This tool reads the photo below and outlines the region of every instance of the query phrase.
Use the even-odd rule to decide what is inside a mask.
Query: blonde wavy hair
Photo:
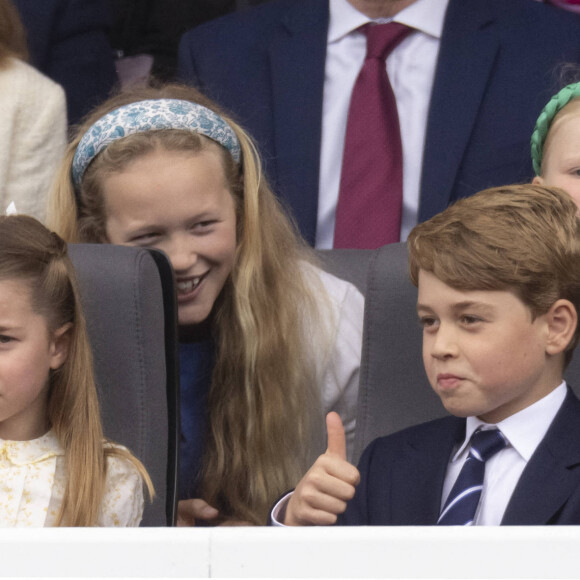
[[[533,318],[545,314],[558,299],[568,299],[580,313],[580,223],[575,202],[566,192],[558,188],[524,184],[490,188],[468,198],[461,199],[441,213],[414,228],[407,239],[411,279],[417,287],[420,270],[431,272],[444,283],[458,290],[512,290],[530,310]],[[565,364],[569,363],[580,336],[580,325],[566,350]]]
[[[108,456],[119,456],[133,463],[138,470],[152,495],[153,489],[151,481],[143,465],[124,448],[114,447],[104,439],[93,372],[93,359],[81,306],[74,268],[68,256],[65,242],[31,217],[21,215],[17,216],[0,216],[0,280],[22,280],[31,287],[32,308],[46,319],[49,332],[53,333],[67,324],[71,324],[68,355],[63,365],[49,374],[48,420],[65,452],[66,472],[66,487],[60,512],[57,519],[57,526],[93,526],[97,524],[102,499],[104,494]]]
[[[25,61],[28,60],[28,50],[25,30],[21,20],[17,9],[10,0],[0,0],[0,70],[8,66],[10,57],[18,58]]]
[[[272,502],[283,492],[296,484],[323,445],[319,368],[305,327],[306,321],[322,335],[320,346],[324,349],[328,320],[320,299],[322,288],[317,286],[305,262],[314,263],[312,252],[301,239],[263,177],[259,157],[251,140],[241,127],[195,89],[177,84],[157,88],[139,89],[114,96],[92,113],[79,128],[69,147],[51,195],[48,223],[68,241],[106,242],[106,203],[100,185],[103,177],[121,171],[134,159],[158,149],[196,153],[208,149],[219,150],[236,208],[237,246],[234,267],[215,305],[212,332],[216,341],[217,353],[209,396],[209,425],[204,447],[200,495],[224,515],[258,524],[264,524]],[[182,130],[166,130],[133,135],[114,142],[94,159],[87,169],[77,193],[71,180],[71,166],[76,147],[87,128],[106,113],[125,104],[153,98],[171,98],[193,101],[215,111],[230,124],[239,139],[243,159],[238,167],[226,150],[205,137]]]

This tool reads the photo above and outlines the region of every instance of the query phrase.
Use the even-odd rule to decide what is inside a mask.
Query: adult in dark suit
[[[361,479],[354,497],[347,505],[346,512],[340,516],[338,522],[344,525],[435,525],[440,514],[442,491],[447,467],[453,448],[461,443],[465,436],[465,420],[454,417],[447,417],[398,432],[390,436],[375,440],[365,451],[359,464]],[[578,525],[580,521],[580,402],[569,389],[566,398],[555,419],[525,469],[512,495],[502,520],[502,525]]]
[[[529,158],[529,138],[538,114],[557,84],[552,72],[560,61],[580,62],[579,22],[574,16],[545,5],[527,0],[448,0],[428,113],[417,220],[423,221],[444,209],[450,202],[489,186],[529,180],[532,174]],[[259,143],[275,188],[292,210],[303,234],[311,244],[316,240],[323,92],[329,16],[329,0],[273,0],[255,9],[230,15],[194,29],[183,37],[180,49],[180,74],[183,79],[196,85],[234,113]]]
[[[112,50],[107,37],[109,22],[108,6],[101,0],[14,0],[26,30],[31,62],[35,67],[61,85],[66,91],[69,124],[75,124],[96,104],[107,97],[117,81]]]

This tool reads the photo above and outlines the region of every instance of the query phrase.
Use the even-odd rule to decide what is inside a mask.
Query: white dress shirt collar
[[[449,0],[416,0],[413,4],[402,10],[391,19],[377,19],[378,22],[387,22],[391,20],[401,23],[418,30],[437,39],[441,37],[446,10]],[[328,43],[336,42],[361,26],[371,21],[369,17],[355,9],[347,0],[329,0],[329,14]]]
[[[499,428],[509,443],[527,463],[543,438],[564,401],[567,393],[566,383],[563,381],[559,386],[547,395],[532,405],[494,425],[487,423],[476,417],[467,417],[466,422],[466,436],[462,444],[452,458],[452,462],[458,460],[468,445],[473,434],[479,427],[486,429],[495,427]]]

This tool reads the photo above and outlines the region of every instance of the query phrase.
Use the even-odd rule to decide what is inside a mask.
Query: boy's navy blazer
[[[454,417],[448,417],[419,425],[373,441],[364,452],[359,465],[361,480],[354,498],[348,504],[346,512],[339,518],[339,523],[345,525],[434,525],[438,519],[446,470],[454,446],[462,442],[465,435],[465,420]],[[561,525],[580,524],[580,402],[569,388],[565,400],[548,431],[523,471],[505,512],[501,525],[537,525],[556,524]]]
[[[580,19],[571,13],[528,0],[450,0],[445,19],[429,113],[420,194],[419,222],[441,211],[453,200],[470,195],[486,187],[530,180],[532,176],[529,141],[536,119],[545,103],[560,87],[554,68],[561,62],[580,62]],[[180,78],[197,86],[231,112],[257,141],[275,190],[293,211],[303,235],[310,243],[314,243],[317,217],[323,86],[329,12],[327,0],[272,0],[256,8],[232,14],[195,28],[182,37],[179,62]]]

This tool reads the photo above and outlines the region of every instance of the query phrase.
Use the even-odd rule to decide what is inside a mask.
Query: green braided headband
[[[541,168],[544,143],[553,120],[557,113],[569,103],[573,99],[580,96],[580,81],[566,86],[551,98],[538,117],[531,139],[531,153],[534,171],[538,177],[541,173]]]

